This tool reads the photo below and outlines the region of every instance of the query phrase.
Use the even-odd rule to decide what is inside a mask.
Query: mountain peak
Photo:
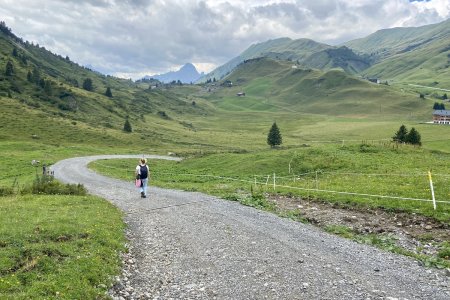
[[[165,83],[168,83],[174,81],[180,81],[183,83],[189,83],[194,82],[203,74],[200,74],[192,63],[186,63],[177,71],[171,71],[167,73],[150,76],[146,76],[143,78],[148,79],[153,78]]]

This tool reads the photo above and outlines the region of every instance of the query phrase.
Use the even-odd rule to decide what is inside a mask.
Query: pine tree
[[[443,100],[447,100],[448,98],[447,94],[445,93],[442,98]]]
[[[8,76],[12,76],[14,72],[14,67],[11,61],[8,61],[6,65],[5,75]]]
[[[279,129],[276,123],[277,122],[274,122],[270,130],[267,138],[267,142],[272,148],[278,145],[281,145],[282,143],[282,137]]]
[[[113,97],[110,87],[107,87],[106,92],[105,90],[105,95],[108,97],[112,98]]]
[[[92,81],[90,78],[86,78],[83,83],[83,89],[88,90],[86,91],[91,91],[93,90],[93,86]]]
[[[49,80],[47,80],[45,81],[44,90],[47,95],[51,95],[52,93],[52,88],[51,81]]]
[[[18,52],[16,48],[14,48],[12,52],[12,54],[14,57],[18,57]]]
[[[407,135],[406,138],[406,142],[413,145],[421,145],[421,136],[419,132],[413,127]]]
[[[123,130],[126,132],[132,132],[132,128],[128,118],[128,116],[125,121]]]
[[[406,138],[408,134],[408,130],[407,130],[405,125],[401,125],[399,129],[395,134],[393,138],[393,141],[400,143],[404,143],[406,142]]]
[[[34,83],[39,84],[40,78],[40,73],[39,69],[35,66],[33,69],[32,75],[32,79]]]
[[[27,75],[27,79],[29,82],[33,82],[33,77],[31,71],[28,71]]]

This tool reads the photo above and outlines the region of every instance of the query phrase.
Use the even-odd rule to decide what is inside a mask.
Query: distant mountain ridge
[[[398,28],[386,29],[380,30],[364,38],[355,40],[345,43],[346,46],[351,48],[359,54],[369,56],[373,62],[372,65],[361,73],[361,76],[382,78],[385,80],[400,82],[412,83],[448,89],[450,86],[450,19],[439,23],[418,27]]]
[[[382,29],[364,38],[354,40],[335,46],[319,43],[309,39],[302,39],[292,40],[288,38],[279,38],[252,45],[246,50],[228,62],[200,78],[198,82],[204,82],[209,79],[221,79],[228,75],[239,65],[247,60],[262,57],[288,61],[301,67],[319,69],[325,71],[337,68],[341,69],[350,74],[358,74],[364,77],[380,77],[396,81],[400,79],[416,82],[426,83],[425,79],[430,79],[437,76],[439,80],[431,81],[450,84],[450,79],[446,80],[446,77],[450,78],[450,19],[440,23],[418,27]]]
[[[422,26],[420,27],[401,27],[379,30],[372,34],[364,38],[356,39],[342,44],[356,51],[354,52],[372,55],[378,60],[397,54],[408,52],[415,49],[429,45],[439,40],[445,39],[450,46],[450,19],[449,19],[440,23]]]
[[[199,79],[203,74],[198,72],[194,65],[190,63],[186,63],[185,65],[181,67],[178,71],[171,71],[167,73],[154,75],[148,75],[143,78],[145,79],[149,79],[153,78],[165,83],[169,83],[175,81],[180,81],[183,83],[193,83]]]
[[[350,49],[344,46],[336,47],[304,38],[295,40],[288,38],[278,38],[280,39],[269,40],[265,42],[252,45],[242,53],[225,64],[212,71],[212,72],[202,77],[199,81],[204,81],[215,78],[220,79],[228,74],[241,63],[247,60],[262,57],[291,61],[301,66],[309,68],[327,69],[340,68],[351,74],[359,72],[371,66],[367,57],[355,53]]]

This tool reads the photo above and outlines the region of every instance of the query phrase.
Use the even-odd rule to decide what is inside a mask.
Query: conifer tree
[[[112,98],[113,97],[110,87],[107,87],[106,92],[105,90],[105,95],[108,97]]]
[[[32,75],[32,79],[34,83],[39,84],[40,80],[40,73],[39,69],[35,66],[33,69]]]
[[[408,134],[408,130],[407,130],[405,125],[401,125],[399,129],[395,134],[393,137],[393,141],[400,143],[404,143],[406,142],[406,138]]]
[[[282,137],[279,129],[276,123],[277,122],[274,122],[270,130],[267,138],[267,142],[272,148],[278,145],[281,145],[282,143]]]
[[[83,83],[83,89],[88,90],[86,91],[91,91],[93,90],[93,86],[92,81],[90,78],[86,78]]]
[[[52,93],[52,88],[51,81],[49,80],[47,80],[45,81],[44,90],[47,95],[51,95]]]
[[[8,76],[12,76],[14,72],[14,67],[11,61],[8,61],[6,64],[5,75]]]
[[[126,132],[132,132],[132,128],[128,118],[128,116],[125,121],[123,130]]]
[[[417,130],[413,127],[407,135],[406,138],[406,142],[413,145],[421,145],[421,136]]]
[[[39,81],[39,85],[41,88],[45,88],[45,82],[46,82],[42,77]]]
[[[27,79],[29,82],[33,82],[33,77],[31,71],[28,71],[27,75]]]

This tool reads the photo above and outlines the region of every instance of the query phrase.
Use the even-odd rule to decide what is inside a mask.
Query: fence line
[[[276,187],[313,192],[319,192],[337,194],[369,197],[387,199],[432,202],[433,200],[428,199],[405,197],[372,194],[329,190],[314,188],[309,188],[295,187],[287,185],[282,185],[276,184],[276,179],[281,179],[285,178],[292,179],[293,176],[300,176],[313,174],[317,174],[317,171],[310,172],[299,174],[294,174],[290,176],[276,176],[274,172],[272,175],[253,175],[253,180],[249,180],[218,175],[185,173],[179,174],[161,172],[157,175],[176,176],[184,176],[197,177],[210,178],[234,181],[243,182],[258,185],[268,185],[270,177],[273,177],[273,188],[276,189]],[[426,176],[426,173],[404,174],[380,174],[374,173],[366,174],[368,173],[324,172],[319,172],[322,174],[354,175],[364,176],[362,175],[371,176],[407,176],[411,177],[416,176]],[[93,162],[104,167],[115,169],[121,169],[123,168],[108,166],[95,162]],[[439,203],[450,204],[450,201],[436,200],[435,203]],[[257,177],[266,179],[265,182],[257,181]]]
[[[315,192],[319,192],[339,194],[348,195],[360,196],[389,199],[402,200],[420,201],[427,202],[433,202],[433,200],[427,199],[417,198],[403,197],[395,196],[381,195],[361,193],[341,191],[336,191],[330,190],[296,187],[284,185],[279,185],[274,182],[274,186],[277,187]],[[264,182],[260,182],[253,180],[248,180],[240,179],[229,177],[214,175],[203,175],[187,173],[182,174],[164,173],[158,173],[164,175],[184,176],[201,177],[208,177],[212,178],[243,182],[262,185],[268,185],[268,181]],[[440,203],[450,204],[450,201],[444,201],[434,201]],[[271,177],[274,175],[267,175]],[[276,178],[281,178],[277,176]]]

